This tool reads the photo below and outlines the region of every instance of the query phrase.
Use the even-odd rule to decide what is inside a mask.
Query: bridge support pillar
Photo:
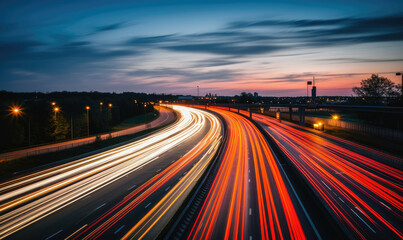
[[[301,125],[305,125],[305,108],[301,107],[299,109],[299,124]]]
[[[292,107],[289,107],[289,120],[292,121]]]

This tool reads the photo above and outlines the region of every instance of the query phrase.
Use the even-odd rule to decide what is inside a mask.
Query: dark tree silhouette
[[[361,81],[361,86],[359,87],[355,87],[352,89],[354,93],[361,97],[363,97],[378,98],[379,100],[385,97],[396,97],[400,96],[400,86],[395,84],[390,80],[387,78],[383,77],[379,77],[378,74],[372,74],[371,78],[365,79]]]

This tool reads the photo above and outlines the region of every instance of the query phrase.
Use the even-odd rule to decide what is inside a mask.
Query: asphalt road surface
[[[272,136],[280,147],[292,162],[314,191],[341,225],[352,238],[359,239],[403,239],[403,171],[383,163],[391,162],[401,164],[403,159],[345,140],[314,130],[291,123],[279,121],[273,118],[253,113],[253,119],[263,126],[266,132]]]
[[[149,136],[122,146],[66,164],[17,178],[0,184],[0,238],[21,239],[65,239],[120,238],[125,236],[127,238],[138,233],[147,238],[149,232],[156,234],[172,216],[174,211],[182,202],[197,179],[205,169],[218,147],[222,133],[221,124],[217,117],[204,111],[178,106],[174,106],[179,115],[178,120],[173,124]],[[162,209],[161,204],[168,202],[172,211],[157,212]],[[156,214],[161,218],[153,218]],[[150,219],[154,222],[148,225]]]
[[[225,120],[229,130],[228,140],[223,158],[219,160],[220,164],[212,186],[193,225],[187,239],[269,239],[316,239],[320,238],[315,228],[311,223],[310,219],[290,184],[284,171],[258,128],[247,119],[235,113],[217,109],[209,109],[220,114]]]

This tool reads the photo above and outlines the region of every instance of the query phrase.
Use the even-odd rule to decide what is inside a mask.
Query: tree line
[[[154,111],[152,102],[156,100],[159,96],[140,93],[120,93],[80,92],[25,93],[17,93],[2,91],[0,94],[0,151],[13,148],[78,138],[87,136],[88,132],[87,117],[87,106],[88,108],[89,134],[91,135],[110,131],[113,126],[126,119],[134,117],[141,114]]]

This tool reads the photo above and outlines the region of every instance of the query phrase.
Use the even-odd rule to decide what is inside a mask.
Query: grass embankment
[[[391,139],[382,138],[365,134],[360,133],[341,128],[335,127],[325,126],[325,133],[347,140],[363,144],[367,146],[399,156],[403,156],[402,142],[394,141],[389,140]]]
[[[135,140],[135,139],[152,132],[160,129],[171,123],[158,127],[152,128],[133,134],[113,138],[77,147],[35,156],[31,156],[24,158],[1,162],[0,163],[0,178],[8,178],[28,170],[33,171],[54,165],[68,162],[106,150]],[[132,127],[144,123],[144,118],[148,122],[159,116],[153,116],[154,114],[150,112],[148,118],[141,115],[131,119],[126,120],[118,125],[121,130],[127,128],[120,128],[123,126],[128,126]],[[129,125],[134,123],[136,125]],[[176,117],[172,120],[175,121]]]
[[[152,112],[140,115],[123,121],[119,124],[113,127],[112,130],[114,131],[118,131],[133,127],[146,123],[151,122],[159,117],[159,112],[157,111],[154,112]]]

